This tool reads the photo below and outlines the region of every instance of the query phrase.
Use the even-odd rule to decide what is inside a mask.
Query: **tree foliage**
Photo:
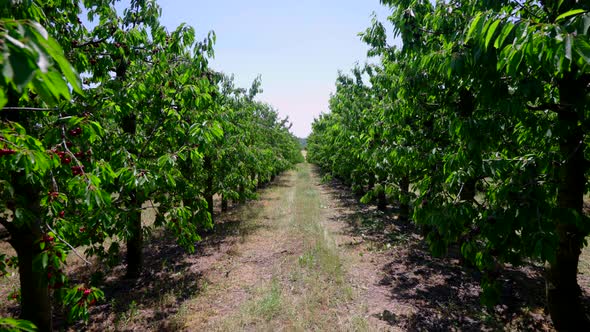
[[[76,247],[85,246],[87,257],[95,256],[107,262],[117,263],[120,242],[108,239],[126,240],[128,277],[141,275],[144,233],[155,227],[165,227],[177,237],[179,245],[192,252],[202,233],[213,227],[211,198],[215,193],[236,201],[253,197],[257,185],[264,183],[301,160],[297,139],[290,133],[288,120],[280,118],[273,107],[254,99],[261,90],[258,79],[248,91],[236,88],[230,78],[209,68],[208,61],[213,55],[214,32],[199,41],[193,28],[184,24],[169,32],[160,22],[161,9],[154,0],[132,0],[123,11],[117,10],[115,1],[75,0],[43,1],[32,0],[12,1],[3,0],[0,9],[0,110],[0,223],[10,234],[9,241],[16,251],[17,257],[1,256],[0,275],[12,268],[18,268],[21,285],[13,297],[21,302],[21,317],[31,321],[42,331],[52,330],[51,293],[69,309],[71,321],[88,317],[88,307],[105,297],[102,292],[91,285],[69,285],[64,269],[67,255]],[[154,225],[147,227],[140,215],[146,204],[155,208],[157,215]],[[19,329],[31,329],[28,324],[4,318],[0,323]]]
[[[393,34],[402,38],[403,47],[388,46],[385,26],[377,21],[360,36],[371,48],[368,55],[380,56],[380,64],[354,69],[351,77],[341,76],[331,100],[331,112],[316,120],[309,142],[309,159],[353,185],[368,186],[369,194],[362,199],[369,201],[384,185],[387,196],[403,205],[411,201],[413,220],[420,225],[434,254],[444,254],[450,245],[459,245],[464,257],[483,272],[484,302],[493,303],[499,296],[498,270],[504,264],[518,265],[530,260],[548,263],[547,280],[548,307],[556,328],[566,330],[588,325],[588,317],[580,301],[581,292],[576,280],[578,258],[590,229],[590,222],[583,212],[583,196],[587,193],[588,165],[586,153],[589,98],[589,4],[576,1],[453,1],[390,0],[382,2],[392,9]]]

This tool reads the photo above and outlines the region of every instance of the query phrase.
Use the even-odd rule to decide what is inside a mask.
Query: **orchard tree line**
[[[581,300],[582,292],[577,282],[578,260],[590,231],[590,222],[583,209],[584,197],[588,191],[588,132],[590,125],[590,2],[571,0],[465,0],[461,1],[381,0],[391,8],[393,35],[401,38],[403,47],[388,46],[386,27],[375,19],[360,38],[370,46],[369,56],[378,57],[379,63],[355,67],[350,75],[340,74],[330,101],[330,112],[316,119],[308,144],[308,159],[364,195],[362,202],[376,200],[381,209],[390,201],[399,205],[400,213],[420,226],[433,253],[443,255],[450,246],[459,246],[465,259],[482,271],[483,302],[491,304],[500,297],[498,273],[504,264],[517,265],[532,261],[546,263],[547,309],[557,330],[590,330],[588,312]]]
[[[213,195],[222,197],[222,210],[227,209],[228,201],[238,202],[255,197],[255,189],[302,159],[298,141],[289,131],[288,119],[281,119],[274,108],[254,99],[261,91],[260,79],[255,80],[249,89],[236,87],[233,78],[210,69],[207,62],[213,57],[214,33],[198,41],[193,27],[182,25],[170,32],[160,23],[161,9],[154,0],[131,0],[123,10],[117,1],[77,0],[1,0],[0,13],[0,191],[0,222],[6,234],[1,237],[17,251],[14,258],[0,252],[0,276],[17,270],[21,286],[11,297],[20,302],[21,321],[13,318],[0,319],[0,329],[29,330],[51,331],[54,305],[67,312],[69,321],[87,318],[89,306],[105,297],[99,288],[70,284],[64,270],[66,257],[80,247],[86,248],[83,257],[95,257],[106,262],[114,262],[121,251],[126,253],[127,278],[138,278],[142,271],[145,228],[140,212],[147,207],[157,210],[154,227],[163,227],[176,236],[179,245],[192,253],[201,234],[213,228]]]

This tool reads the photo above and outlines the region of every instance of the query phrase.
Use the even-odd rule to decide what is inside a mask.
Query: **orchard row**
[[[0,9],[0,68],[2,72],[0,101],[0,223],[8,233],[6,239],[16,251],[16,258],[0,254],[0,275],[17,268],[21,288],[12,296],[20,302],[21,318],[34,323],[41,332],[52,330],[52,297],[67,307],[70,321],[87,318],[89,306],[104,297],[100,290],[89,285],[69,285],[63,268],[68,253],[83,245],[87,257],[96,257],[108,261],[119,256],[119,242],[107,239],[122,239],[126,244],[127,278],[137,278],[142,271],[144,239],[141,212],[146,203],[155,204],[157,213],[154,227],[164,227],[177,236],[179,244],[191,252],[203,232],[213,228],[213,195],[220,195],[224,210],[229,201],[239,202],[255,197],[255,189],[302,159],[298,141],[289,131],[289,121],[280,118],[274,108],[254,99],[261,91],[259,79],[248,90],[236,87],[232,78],[209,68],[208,61],[213,55],[214,34],[210,33],[204,40],[197,41],[193,27],[182,25],[172,32],[160,24],[161,10],[154,0],[131,0],[123,11],[114,1],[41,0],[12,1]],[[0,318],[0,328],[28,328],[27,322]]]
[[[331,111],[315,121],[308,142],[308,158],[364,195],[362,201],[376,200],[382,209],[390,201],[396,202],[402,215],[420,225],[434,254],[443,254],[450,246],[459,245],[464,258],[483,272],[483,301],[490,304],[499,298],[501,285],[496,277],[504,264],[520,265],[531,260],[547,264],[547,307],[558,330],[590,330],[590,321],[581,299],[581,290],[577,283],[577,270],[580,252],[590,231],[590,222],[583,210],[583,199],[588,190],[588,138],[590,99],[590,3],[580,1],[480,1],[381,0],[392,9],[391,21],[394,35],[402,38],[403,48],[389,46],[385,26],[376,20],[361,37],[371,48],[368,55],[379,56],[379,63],[355,68],[350,76],[339,75],[337,89],[330,102]]]

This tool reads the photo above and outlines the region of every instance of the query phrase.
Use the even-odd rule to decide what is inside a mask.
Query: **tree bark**
[[[385,186],[386,185],[382,184],[378,193],[377,200],[377,206],[378,210],[382,211],[386,211],[387,207],[387,199],[385,191]]]
[[[214,221],[214,203],[213,199],[214,191],[214,185],[213,174],[214,176],[212,160],[210,156],[205,156],[204,161],[204,170],[207,175],[206,182],[205,187],[206,185],[205,192],[205,198],[208,205],[208,211],[210,214],[212,223],[216,222]]]
[[[21,318],[33,322],[40,331],[52,331],[52,310],[46,272],[41,266],[34,266],[35,259],[41,253],[40,242],[43,238],[43,232],[41,228],[41,216],[40,199],[39,194],[31,184],[20,184],[22,196],[26,198],[27,205],[25,208],[35,217],[22,225],[13,225],[8,229],[10,233],[10,243],[17,253],[20,284],[21,300]]]
[[[405,177],[402,177],[399,184],[400,188],[401,195],[400,212],[400,216],[405,220],[409,219],[409,189],[410,181],[408,176],[403,176]]]
[[[258,175],[256,173],[252,173],[250,176],[250,180],[254,183],[254,190],[256,190],[260,188],[260,181]]]
[[[368,173],[367,177],[368,179],[368,190],[366,191],[370,191],[374,189],[375,185],[375,175],[372,173]]]
[[[228,209],[228,201],[225,197],[225,195],[223,195],[222,198],[221,206],[221,210],[222,212],[226,212]]]
[[[583,214],[583,197],[585,189],[585,169],[586,161],[584,155],[585,146],[584,141],[584,132],[580,124],[583,119],[584,110],[580,96],[584,96],[585,85],[575,79],[573,74],[567,74],[559,83],[560,103],[564,105],[572,105],[569,109],[558,114],[560,140],[560,151],[563,161],[559,171],[558,200],[558,206],[563,212],[556,221],[556,233],[559,240],[555,260],[550,264],[546,279],[548,309],[556,329],[562,331],[590,331],[590,320],[581,301],[581,290],[577,282],[578,264],[585,233],[567,216],[572,216],[572,212],[581,218]]]
[[[245,186],[243,185],[239,185],[238,188],[238,199],[237,203],[244,203],[246,202],[245,191]]]
[[[476,186],[477,182],[475,179],[471,178],[466,181],[463,184],[460,196],[460,200],[466,201],[470,201],[471,202],[475,200],[476,192]]]
[[[128,216],[127,225],[129,233],[126,242],[127,251],[126,254],[127,263],[126,278],[135,279],[139,277],[143,268],[143,232],[141,220],[141,211],[143,200],[138,197],[139,193],[135,190],[132,190],[128,193],[129,197],[129,207],[130,211]],[[137,134],[137,116],[134,110],[127,110],[129,113],[122,118],[121,127],[123,131],[133,137]],[[120,59],[115,71],[117,80],[123,84],[126,78],[128,64],[124,59]],[[128,150],[131,154],[137,154],[137,148],[131,145]],[[125,94],[124,89],[120,93]]]
[[[48,286],[48,280],[45,269],[40,266],[34,266],[35,259],[41,254],[40,242],[43,238],[40,188],[27,182],[25,174],[20,172],[9,174],[11,185],[15,190],[15,196],[21,198],[7,203],[13,212],[18,208],[23,208],[31,215],[30,219],[19,223],[11,222],[3,223],[9,235],[8,241],[17,253],[20,285],[20,301],[21,311],[20,318],[30,321],[37,326],[39,332],[52,332],[52,309],[50,293]],[[26,116],[21,116],[21,112],[2,112],[2,119],[17,122],[26,127],[29,121]],[[8,89],[8,106],[18,106],[18,96],[12,89]],[[20,207],[19,202],[24,202]]]
[[[52,311],[47,279],[45,271],[33,265],[34,259],[40,254],[39,243],[42,238],[42,231],[37,225],[27,229],[20,229],[16,234],[12,234],[11,239],[11,244],[17,253],[21,295],[21,313],[20,318],[30,321],[36,325],[39,331],[52,331]]]
[[[127,240],[126,238],[127,254],[126,252],[127,264],[126,277],[128,278],[135,279],[139,277],[143,268],[143,232],[141,220],[141,209],[143,200],[139,199],[137,190],[132,190],[128,193],[129,197],[129,207],[130,211],[128,217],[127,225],[129,233]],[[137,116],[133,113],[132,113],[123,118],[122,125],[124,132],[134,136],[137,134]],[[135,147],[130,147],[128,152],[136,154]],[[124,77],[124,73],[123,75],[119,77]]]
[[[127,247],[127,251],[126,255],[127,261],[127,265],[126,278],[135,279],[139,277],[143,268],[144,257],[143,256],[143,232],[141,220],[141,206],[142,202],[138,198],[135,190],[130,193],[131,198],[130,207],[132,210],[129,215],[128,228],[130,234],[126,241]]]
[[[468,123],[471,119],[475,110],[475,99],[472,93],[466,89],[462,89],[459,93],[460,94],[459,107],[459,116],[464,123]],[[473,178],[469,178],[462,184],[462,188],[459,196],[460,200],[472,202],[475,198],[476,192],[476,186],[477,180]],[[479,146],[477,143],[478,138],[471,135],[467,138],[470,140],[463,143],[467,146],[472,146],[472,148],[467,148],[469,154],[473,156],[472,161],[478,167],[481,163],[481,152]]]

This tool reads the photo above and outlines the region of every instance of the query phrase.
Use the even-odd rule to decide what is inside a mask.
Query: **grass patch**
[[[358,323],[362,325],[362,317],[356,322],[342,322],[338,316],[338,307],[344,303],[351,301],[354,297],[352,289],[345,281],[346,273],[336,245],[322,224],[322,206],[326,205],[310,178],[310,172],[309,165],[302,165],[298,171],[295,189],[295,197],[291,227],[294,237],[301,238],[303,245],[303,253],[297,257],[297,264],[292,264],[290,276],[289,305],[293,314],[288,317],[289,321],[286,325],[291,327],[295,330],[358,330],[353,327]]]
[[[282,291],[279,283],[277,279],[273,279],[270,286],[265,289],[262,293],[262,298],[253,304],[250,310],[250,314],[263,319],[267,322],[278,316],[281,312],[283,303],[282,298]]]
[[[119,330],[126,329],[128,325],[133,323],[134,319],[138,316],[138,306],[135,301],[131,301],[128,306],[128,307],[125,311],[118,313],[114,321],[115,330]],[[116,306],[113,299],[111,305]]]
[[[353,301],[356,295],[353,289],[346,281],[346,272],[336,244],[322,224],[326,204],[314,184],[308,164],[300,164],[297,168],[292,186],[281,189],[280,198],[265,210],[263,217],[272,220],[273,226],[285,233],[277,239],[296,242],[296,253],[283,257],[273,268],[273,278],[259,286],[237,312],[227,317],[214,329],[225,331],[245,330],[268,331],[282,330],[293,331],[322,330],[368,331],[368,322],[360,315],[350,317],[342,312],[342,308]],[[283,243],[278,242],[276,247],[282,247]],[[284,246],[294,246],[292,242],[288,243]]]

